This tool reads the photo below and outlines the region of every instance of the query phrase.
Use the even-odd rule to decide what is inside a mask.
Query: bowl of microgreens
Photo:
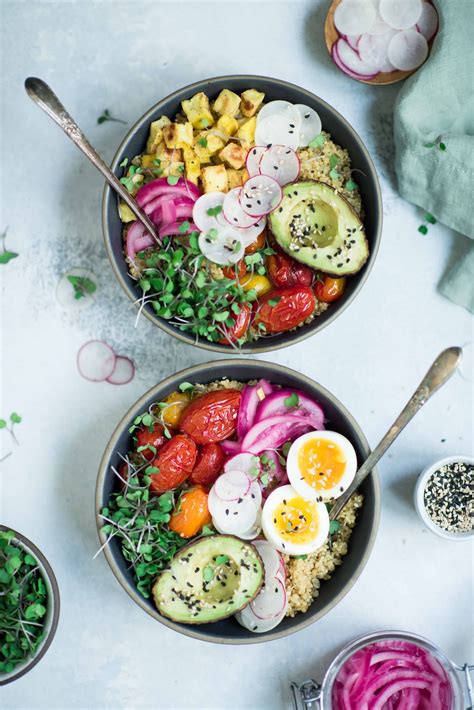
[[[0,534],[0,685],[4,685],[18,679],[30,671],[43,657],[52,643],[58,624],[60,605],[59,590],[53,570],[42,552],[29,540],[21,534],[1,524]]]
[[[347,120],[322,99],[297,85],[266,77],[237,75],[213,78],[182,88],[156,103],[129,129],[112,162],[113,172],[152,221],[159,236],[158,242],[148,233],[130,209],[107,185],[104,189],[102,219],[105,245],[115,276],[142,316],[183,342],[217,352],[261,353],[292,345],[324,329],[351,303],[366,281],[376,257],[381,236],[382,218],[381,192],[375,168],[364,143]]]

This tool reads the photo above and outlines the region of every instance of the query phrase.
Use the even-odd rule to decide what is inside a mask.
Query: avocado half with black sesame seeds
[[[199,624],[214,622],[235,614],[249,604],[261,589],[264,577],[264,566],[257,550],[254,546],[232,535],[211,535],[199,539],[182,548],[173,558],[169,568],[160,574],[151,590],[158,612],[174,621],[182,623]]]
[[[296,260],[322,272],[339,277],[354,274],[360,270],[368,258],[369,254],[368,244],[362,222],[349,203],[333,188],[325,183],[312,181],[290,183],[283,188],[283,197],[281,203],[269,216],[270,229],[279,246]]]

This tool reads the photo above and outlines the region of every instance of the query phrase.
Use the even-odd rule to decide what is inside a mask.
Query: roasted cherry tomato
[[[315,294],[317,299],[323,302],[330,303],[339,299],[343,294],[345,289],[346,279],[345,277],[335,278],[329,276],[325,276],[323,281],[318,281],[315,286]]]
[[[195,442],[189,437],[183,434],[178,434],[168,441],[160,450],[158,454],[150,464],[160,470],[150,475],[151,480],[150,487],[151,491],[158,494],[175,488],[183,483],[190,475],[195,465],[197,454],[197,448]]]
[[[252,290],[256,292],[257,296],[261,296],[268,292],[272,289],[272,282],[264,275],[260,275],[256,274],[247,278],[242,281],[242,286],[245,292]]]
[[[251,314],[251,309],[248,304],[240,304],[240,313],[233,316],[235,319],[235,324],[230,328],[228,328],[227,337],[221,338],[220,343],[228,344],[229,340],[233,342],[243,337],[246,333],[250,324]]]
[[[154,423],[152,432],[149,427],[141,427],[136,434],[137,438],[137,449],[143,447],[152,446],[157,450],[162,447],[166,440],[164,433],[164,429],[162,425],[158,423]],[[155,456],[157,452],[149,448],[139,452],[146,460],[151,461]]]
[[[124,491],[126,487],[126,483],[128,482],[129,474],[129,468],[126,462],[122,462],[118,468],[118,473],[120,478],[117,477],[119,491]]]
[[[219,442],[231,436],[235,431],[241,395],[240,391],[232,389],[226,389],[206,393],[190,403],[183,415],[180,425],[181,430],[193,438],[196,443],[201,444]]]
[[[210,523],[212,519],[207,505],[208,496],[204,489],[200,486],[196,486],[183,494],[180,501],[178,508],[172,515],[169,524],[169,528],[183,538],[191,538],[201,531],[203,526]]]
[[[223,267],[222,270],[225,277],[232,280],[241,279],[244,277],[247,271],[245,262],[243,259],[235,264]]]
[[[276,286],[303,285],[307,286],[311,285],[314,277],[314,272],[311,268],[299,263],[286,254],[279,252],[278,253],[267,256],[267,267],[269,275],[272,281]]]
[[[316,304],[316,298],[310,286],[281,286],[264,295],[259,301],[259,309],[254,324],[263,323],[266,332],[274,334],[290,330],[304,322],[314,311]]]
[[[177,427],[179,423],[182,413],[189,403],[190,399],[188,394],[181,392],[173,392],[164,399],[165,404],[171,405],[162,410],[162,418],[166,425],[172,427]]]
[[[222,470],[225,458],[224,452],[218,443],[208,443],[199,448],[195,466],[190,477],[192,483],[208,486],[212,485]]]
[[[256,239],[256,240],[246,247],[245,252],[246,255],[255,253],[257,251],[264,248],[266,240],[266,227]]]

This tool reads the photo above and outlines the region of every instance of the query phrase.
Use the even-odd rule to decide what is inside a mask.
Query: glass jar
[[[474,670],[474,666],[466,664],[460,666],[451,661],[438,646],[420,636],[400,631],[385,631],[370,634],[357,638],[346,645],[333,660],[326,673],[321,683],[311,679],[299,684],[291,683],[294,710],[332,710],[332,693],[335,680],[340,670],[347,660],[357,651],[368,645],[376,642],[393,640],[410,642],[424,649],[435,657],[443,667],[451,686],[453,702],[452,710],[473,710],[474,696],[470,672]]]

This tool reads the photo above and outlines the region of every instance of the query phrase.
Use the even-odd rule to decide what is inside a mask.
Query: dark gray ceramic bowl
[[[326,614],[347,594],[363,570],[373,547],[379,522],[380,492],[377,474],[375,470],[361,487],[365,500],[350,542],[349,552],[330,580],[322,583],[319,595],[308,612],[284,620],[278,627],[266,633],[254,634],[242,627],[232,618],[211,624],[192,626],[173,622],[158,613],[152,601],[144,599],[136,590],[132,576],[120,551],[118,542],[114,539],[104,549],[107,560],[113,572],[124,589],[141,608],[163,624],[176,631],[195,638],[216,643],[235,644],[255,643],[276,639],[293,633],[313,623]],[[100,465],[96,488],[96,519],[101,545],[106,541],[100,530],[102,524],[99,512],[107,503],[109,495],[116,488],[116,478],[111,470],[111,466],[117,467],[120,463],[119,452],[125,454],[132,447],[132,438],[128,430],[134,418],[148,408],[152,402],[161,401],[183,381],[203,384],[227,377],[241,381],[265,378],[274,383],[303,390],[319,401],[325,412],[329,426],[349,438],[354,446],[360,464],[369,454],[368,444],[363,433],[355,420],[339,401],[323,387],[306,376],[283,366],[262,361],[230,359],[194,366],[172,375],[145,393],[131,408],[117,426],[107,446]]]
[[[0,686],[5,685],[18,679],[23,676],[31,670],[37,665],[46,653],[52,642],[56,632],[59,620],[60,604],[60,598],[58,585],[53,571],[48,561],[44,555],[28,538],[9,527],[0,524],[0,531],[4,532],[10,530],[15,533],[15,538],[12,544],[16,545],[25,552],[30,552],[36,559],[39,565],[40,570],[45,583],[48,595],[48,606],[45,619],[45,637],[38,649],[36,654],[18,666],[10,673],[0,674]]]
[[[202,91],[214,98],[224,87],[239,93],[248,88],[255,88],[265,92],[267,101],[281,99],[312,106],[320,115],[324,129],[330,132],[335,142],[348,150],[352,161],[352,167],[358,170],[357,175],[366,215],[364,222],[370,249],[369,259],[360,272],[349,278],[344,296],[313,322],[295,330],[244,345],[240,351],[245,354],[271,351],[297,343],[320,331],[331,322],[350,304],[365,282],[375,261],[381,237],[382,223],[382,205],[381,192],[375,168],[367,150],[361,139],[347,120],[321,98],[295,85],[277,79],[248,75],[231,75],[204,80],[178,90],[160,101],[143,115],[128,132],[119,147],[112,163],[112,170],[118,177],[122,177],[123,169],[119,167],[124,158],[130,159],[144,151],[148,135],[150,122],[165,114],[172,118],[178,111],[182,100]],[[140,295],[129,274],[122,250],[122,228],[117,209],[117,197],[107,185],[103,195],[102,221],[106,249],[114,272],[119,282],[133,302]],[[149,305],[142,310],[145,316],[164,331],[182,341],[211,351],[227,353],[231,352],[229,346],[212,343],[204,339],[195,340],[193,335],[182,332],[155,314]]]

